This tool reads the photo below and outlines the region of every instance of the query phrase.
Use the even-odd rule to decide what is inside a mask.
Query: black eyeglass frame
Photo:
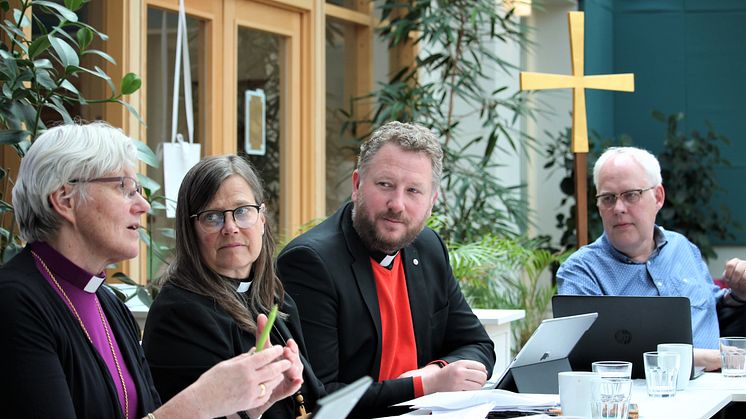
[[[108,183],[119,182],[124,194],[125,188],[125,179],[128,179],[134,182],[135,192],[142,196],[143,194],[143,188],[141,184],[135,179],[131,177],[127,176],[120,176],[116,177],[105,177],[89,179],[85,180],[75,179],[68,181],[68,183]]]
[[[640,198],[644,192],[654,189],[658,185],[655,185],[647,188],[627,190],[619,193],[608,193],[596,195],[596,199],[597,205],[606,208],[612,208],[616,205],[617,201],[621,198],[625,205],[630,204],[636,204],[639,200],[632,203],[627,202],[622,196],[631,192],[638,193]],[[613,202],[607,205],[602,204],[601,200],[609,197],[613,197]]]
[[[210,209],[201,211],[194,214],[190,215],[190,218],[196,218],[201,227],[204,228],[199,218],[202,214],[211,212],[216,213],[222,213],[223,217],[223,221],[222,226],[225,222],[226,213],[230,212],[233,218],[234,223],[238,226],[238,223],[235,217],[235,211],[245,207],[249,207],[253,208],[257,210],[257,221],[246,227],[238,227],[240,228],[250,228],[254,226],[259,219],[259,215],[267,209],[264,203],[259,204],[249,204],[241,205],[233,209],[222,210]]]

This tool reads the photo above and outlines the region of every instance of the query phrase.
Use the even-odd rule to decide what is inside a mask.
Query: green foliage
[[[11,8],[8,0],[0,0],[0,10],[2,14],[0,44],[0,144],[11,146],[22,159],[29,146],[46,128],[45,121],[61,119],[65,124],[74,122],[69,110],[94,103],[119,103],[141,120],[135,109],[121,98],[137,91],[142,83],[137,75],[129,73],[122,78],[119,92],[109,76],[98,65],[91,68],[81,65],[82,57],[95,56],[114,65],[114,59],[105,52],[90,47],[95,38],[106,41],[109,37],[87,24],[78,20],[78,12],[88,0],[65,0],[64,5],[45,0],[20,0],[16,3],[20,8]],[[5,215],[13,216],[13,207],[7,202],[13,182],[11,175],[1,170],[2,186],[0,204],[3,224],[12,229],[0,228],[0,249],[3,264],[15,255],[23,246],[16,233],[14,220],[6,220]],[[108,97],[94,99],[84,97],[72,81],[86,82],[85,76],[105,81],[110,91]],[[156,201],[165,198],[154,194],[161,188],[158,183],[142,175],[138,176],[146,191],[145,196],[152,206],[151,212],[160,208]],[[149,228],[141,232],[141,237],[148,246],[150,258],[163,257],[164,248],[153,240],[153,233]],[[134,139],[140,160],[153,167],[159,166],[157,158],[147,145]],[[152,299],[145,288],[120,272],[112,275],[126,284],[137,285],[136,293],[148,306]],[[122,300],[130,298],[115,290]],[[35,33],[33,38],[26,33]]]
[[[571,151],[571,130],[569,127],[557,134],[546,147],[545,152],[548,160],[543,167],[551,172],[559,170],[563,175],[560,184],[560,189],[563,194],[559,207],[565,207],[569,202],[570,206],[565,214],[561,212],[556,215],[556,227],[562,230],[562,235],[560,239],[560,246],[564,249],[573,249],[577,247],[574,157]],[[592,169],[598,158],[606,148],[614,146],[632,146],[632,139],[624,134],[619,139],[611,138],[602,139],[598,133],[594,131],[589,136],[589,151],[587,155],[587,180],[588,224],[588,236],[591,241],[600,236],[603,231],[602,221],[595,205],[595,198],[596,192],[593,181]],[[552,133],[546,133],[549,137]]]
[[[431,128],[442,141],[444,152],[444,166],[441,194],[434,212],[445,219],[439,231],[445,239],[457,242],[478,241],[484,234],[515,235],[517,228],[527,225],[527,209],[520,196],[521,185],[505,186],[496,173],[502,165],[495,157],[499,152],[516,153],[518,142],[527,138],[512,128],[518,116],[528,114],[522,94],[509,91],[508,86],[491,86],[497,74],[506,74],[515,67],[495,54],[496,45],[525,42],[511,12],[501,13],[502,8],[492,0],[419,1],[385,0],[380,5],[384,24],[378,34],[392,49],[413,38],[420,50],[414,66],[404,68],[366,97],[353,100],[350,111],[344,112],[349,121],[343,126],[359,139],[367,138],[369,132],[366,127],[376,128],[391,120],[412,121]],[[372,105],[374,112],[357,120],[352,118],[355,109],[361,102]],[[477,133],[467,132],[466,120],[481,128]]]
[[[542,277],[549,267],[558,266],[571,252],[555,253],[547,249],[546,238],[529,240],[524,238],[503,238],[487,235],[481,241],[465,244],[449,243],[451,262],[455,276],[460,279],[460,285],[470,304],[475,307],[486,308],[523,309],[526,313],[525,318],[518,322],[513,329],[516,348],[522,347],[542,320],[547,317],[547,312],[552,296],[556,294],[556,287],[548,276]]]
[[[98,65],[91,68],[81,65],[81,58],[87,55],[94,55],[114,64],[114,59],[104,52],[89,47],[95,37],[105,41],[108,37],[89,25],[78,20],[77,12],[86,2],[81,0],[67,0],[64,6],[50,1],[36,0],[19,0],[19,9],[11,8],[8,0],[1,0],[0,4],[4,18],[0,24],[0,29],[5,35],[0,42],[0,125],[0,139],[2,143],[13,146],[21,158],[30,144],[46,127],[41,116],[50,110],[66,123],[71,123],[73,119],[69,112],[69,106],[96,103],[120,103],[140,119],[134,108],[122,100],[123,96],[133,93],[139,89],[141,81],[135,74],[129,73],[121,80],[121,90],[117,91],[110,77]],[[104,80],[111,91],[108,97],[93,99],[84,97],[72,82],[84,76]],[[34,39],[24,31],[31,32],[32,27],[37,34]],[[53,20],[57,22],[50,26],[45,23]]]
[[[742,225],[733,220],[730,210],[724,204],[718,208],[713,206],[713,198],[724,189],[718,185],[714,170],[719,167],[730,167],[730,163],[721,153],[720,147],[729,145],[730,141],[727,137],[716,132],[711,124],[707,123],[707,131],[704,135],[695,129],[689,136],[680,132],[678,126],[684,117],[683,113],[666,116],[659,112],[654,112],[653,117],[667,126],[663,149],[659,156],[666,193],[665,203],[658,215],[657,223],[684,235],[699,247],[705,260],[716,257],[710,238],[714,237],[724,240],[731,240],[736,237],[731,233],[735,229],[741,229]]]
[[[655,222],[661,226],[681,233],[698,246],[704,258],[716,257],[710,238],[715,237],[725,240],[733,239],[733,229],[742,229],[741,225],[733,220],[729,209],[724,206],[717,208],[712,206],[713,198],[722,190],[715,177],[715,169],[719,167],[730,167],[730,162],[722,155],[720,147],[730,145],[729,139],[716,131],[707,123],[707,132],[704,136],[695,130],[688,135],[680,132],[678,126],[685,116],[681,113],[666,116],[659,112],[653,112],[653,118],[665,124],[667,128],[662,149],[658,156],[667,198]],[[576,247],[573,157],[570,151],[569,128],[559,134],[546,149],[548,160],[544,168],[551,170],[561,170],[564,176],[559,186],[564,195],[560,204],[573,203],[568,212],[557,214],[557,227],[564,230],[559,244],[568,249]],[[589,239],[593,240],[604,232],[600,216],[595,207],[595,190],[592,177],[592,168],[601,153],[607,148],[613,146],[633,146],[632,140],[628,135],[618,138],[601,139],[595,131],[589,138],[588,169],[588,223]]]

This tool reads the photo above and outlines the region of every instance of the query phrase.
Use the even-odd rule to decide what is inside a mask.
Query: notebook
[[[496,388],[525,393],[558,394],[558,382],[557,373],[571,370],[567,357],[581,337],[591,326],[597,317],[595,313],[584,314],[543,320],[513,360],[497,382]]]
[[[598,319],[572,351],[569,358],[573,370],[590,371],[592,362],[603,360],[629,361],[633,363],[632,378],[644,378],[643,352],[656,351],[658,343],[692,343],[691,313],[689,299],[685,297],[594,296],[555,295],[552,300],[553,316],[558,317],[593,312],[598,313]]]
[[[312,419],[345,419],[368,388],[372,382],[371,377],[365,376],[342,388],[322,398],[317,401],[317,411],[312,415]]]

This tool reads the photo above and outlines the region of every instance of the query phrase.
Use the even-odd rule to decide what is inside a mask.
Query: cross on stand
[[[587,190],[587,166],[588,140],[585,95],[585,89],[596,89],[633,92],[634,88],[634,74],[624,74],[584,76],[584,12],[568,12],[568,19],[570,38],[571,53],[572,75],[567,75],[527,72],[520,72],[520,90],[537,90],[567,88],[573,88],[572,137],[572,145],[571,149],[574,154],[577,246],[580,247],[588,243]]]

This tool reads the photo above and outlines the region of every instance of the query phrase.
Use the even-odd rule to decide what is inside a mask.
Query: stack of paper
[[[535,410],[539,413],[549,408],[559,406],[559,396],[555,394],[521,394],[499,389],[494,390],[483,390],[435,393],[398,404],[397,406],[409,406],[414,409],[419,409],[418,413],[430,412],[434,415],[439,415],[444,419],[450,416],[461,419],[482,419],[491,411],[520,410]]]

